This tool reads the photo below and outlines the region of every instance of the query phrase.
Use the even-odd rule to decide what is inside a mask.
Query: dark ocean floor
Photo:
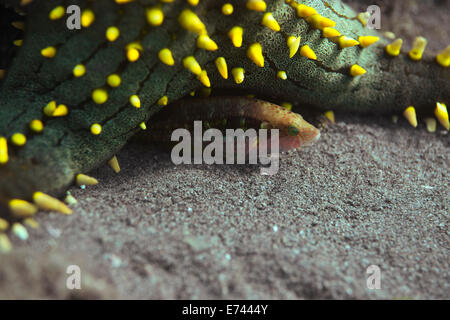
[[[449,299],[449,218],[450,196],[449,183],[450,145],[448,132],[441,130],[433,134],[426,132],[423,122],[415,130],[402,119],[394,125],[389,118],[336,114],[336,124],[328,127],[316,144],[282,157],[278,175],[262,176],[257,166],[173,166],[168,153],[135,142],[128,145],[117,155],[123,171],[116,175],[107,165],[91,173],[100,180],[100,185],[83,189],[74,187],[69,191],[78,201],[71,216],[41,213],[35,217],[41,227],[31,231],[27,243],[11,236],[15,250],[11,254],[0,256],[0,298],[108,298],[195,299],[319,299],[326,298]],[[428,37],[431,48],[441,49],[450,42],[448,30],[442,32],[442,21],[449,21],[448,1],[400,1],[402,8],[398,9],[391,1],[382,1],[393,9],[382,14],[387,25],[400,20],[398,32],[404,31],[413,37],[419,31]],[[79,265],[82,273],[82,290],[66,290],[66,268],[70,265]],[[367,289],[366,268],[375,264],[381,269],[381,290]],[[378,1],[351,1],[361,11],[365,4]],[[405,27],[408,22],[414,21],[413,26]]]

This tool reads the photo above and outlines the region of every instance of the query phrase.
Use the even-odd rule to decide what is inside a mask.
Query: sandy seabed
[[[414,130],[402,118],[395,126],[389,117],[372,117],[337,114],[337,123],[327,128],[318,143],[282,158],[278,175],[261,176],[258,167],[217,165],[173,166],[169,154],[150,146],[131,143],[117,155],[123,171],[116,175],[107,165],[91,173],[100,180],[100,185],[82,190],[73,186],[69,191],[78,201],[71,216],[41,213],[35,218],[42,227],[31,231],[27,243],[12,237],[15,249],[12,254],[0,256],[0,298],[59,298],[243,299],[400,298],[449,299],[449,208],[450,204],[449,173],[450,140],[447,132],[427,133],[423,124]],[[410,16],[419,11],[424,13],[415,20],[418,26],[404,30],[424,30],[427,35],[438,29],[437,22],[431,25],[425,17],[435,5],[448,8],[448,3],[410,1],[401,12],[393,6],[388,24],[402,14]],[[67,290],[66,285],[66,267],[79,264],[82,274],[82,290]],[[381,269],[381,290],[368,290],[366,268],[375,264]],[[428,39],[435,46],[449,41],[449,35],[440,33]],[[370,1],[352,1],[360,9]],[[439,10],[439,14],[448,19],[449,10]]]

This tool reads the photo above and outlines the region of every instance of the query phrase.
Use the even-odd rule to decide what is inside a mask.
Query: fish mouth
[[[280,152],[285,152],[298,149],[312,144],[317,141],[320,137],[320,130],[316,129],[316,128],[311,126],[311,128],[301,130],[298,135],[294,136],[284,136],[280,137],[279,142],[279,148]]]
[[[303,139],[303,143],[302,146],[305,146],[310,145],[314,143],[319,140],[321,135],[320,130],[317,129],[313,127],[313,129],[307,130],[306,129],[304,133],[301,133],[302,139]]]

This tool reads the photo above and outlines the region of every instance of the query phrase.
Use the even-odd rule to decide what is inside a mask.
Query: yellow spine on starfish
[[[273,14],[269,12],[268,12],[264,14],[262,19],[261,24],[267,27],[276,32],[280,31],[280,26],[276,20],[273,16]]]
[[[14,234],[22,240],[27,240],[29,236],[27,229],[21,224],[17,222],[15,223],[13,223],[11,230]]]
[[[168,97],[166,96],[164,96],[160,98],[157,102],[158,105],[162,106],[166,106],[168,103]]]
[[[204,86],[209,88],[210,86],[210,80],[207,74],[207,72],[206,70],[202,70],[200,74],[197,77]]]
[[[243,36],[243,32],[244,32],[243,28],[239,26],[235,26],[228,32],[228,36],[231,40],[234,46],[236,47],[240,47],[242,46]]]
[[[37,133],[42,132],[44,128],[44,126],[41,120],[37,119],[35,119],[30,122],[29,126],[31,130]]]
[[[54,101],[50,101],[43,109],[44,114],[50,117],[52,116],[54,111],[56,108],[56,101],[52,100]]]
[[[53,117],[60,117],[64,116],[68,114],[68,109],[66,105],[62,104],[61,104],[56,107],[57,108],[53,111],[52,116]]]
[[[164,14],[162,10],[160,8],[156,7],[151,7],[153,8],[148,8],[146,11],[146,15],[147,21],[150,25],[156,27],[156,26],[160,26],[163,23],[164,19]]]
[[[90,130],[93,135],[99,135],[102,131],[102,126],[100,124],[96,123],[95,123],[91,125]]]
[[[260,67],[264,67],[264,58],[262,52],[262,47],[260,43],[256,42],[249,46],[248,50],[247,51],[247,55],[256,65]]]
[[[161,61],[162,62],[167,65],[172,66],[176,63],[175,62],[173,58],[171,50],[167,48],[163,48],[165,49],[160,50],[158,54],[158,56]]]
[[[209,36],[205,34],[206,35],[200,35],[197,39],[197,47],[203,49],[205,49],[209,51],[214,51],[218,50],[218,46],[217,45]]]
[[[199,4],[199,0],[187,0],[188,3],[192,6],[197,6]]]
[[[82,64],[77,64],[73,69],[73,73],[74,77],[80,77],[84,75],[86,71],[86,69],[84,65]]]
[[[120,86],[121,82],[121,77],[117,74],[112,74],[107,77],[107,84],[111,87],[116,87]]]
[[[247,8],[250,10],[256,11],[263,12],[265,11],[267,6],[264,0],[248,0],[246,4]]]
[[[81,25],[86,28],[90,26],[94,21],[95,19],[95,15],[93,11],[89,9],[87,9],[83,11],[81,15]]]
[[[298,50],[300,45],[301,37],[289,36],[287,39],[287,45],[289,49],[289,57],[291,58],[296,54]]]
[[[37,229],[39,226],[38,222],[36,221],[32,218],[25,218],[24,221],[25,224],[34,229]]]
[[[78,202],[76,198],[71,195],[70,192],[67,192],[67,194],[65,198],[64,197],[64,202],[68,205],[74,205]]]
[[[141,107],[141,103],[140,99],[137,95],[133,95],[129,97],[129,100],[130,104],[136,108],[140,108]]]
[[[392,56],[397,56],[401,53],[400,52],[403,42],[404,41],[400,38],[395,40],[392,43],[387,45],[385,49],[388,54]]]
[[[11,251],[12,249],[12,245],[7,235],[5,234],[0,234],[0,252],[3,253],[7,253]]]
[[[134,48],[139,50],[142,51],[143,51],[143,49],[142,45],[139,41],[135,41],[133,42],[132,42],[126,45],[126,49]]]
[[[9,157],[8,156],[8,151],[7,140],[5,137],[1,137],[0,135],[0,164],[4,164],[8,162]]]
[[[127,58],[130,62],[134,62],[138,60],[140,56],[140,52],[135,48],[130,48],[128,49],[126,54]]]
[[[312,16],[312,15],[317,14],[317,12],[314,8],[307,6],[303,4],[298,4],[296,8],[298,17],[305,18]]]
[[[50,11],[49,16],[50,19],[53,20],[57,20],[62,18],[65,14],[65,8],[62,6],[58,6],[56,7]]]
[[[199,75],[200,74],[202,70],[201,67],[197,61],[194,56],[188,56],[183,59],[183,66],[194,74],[197,75]]]
[[[9,225],[8,221],[4,220],[6,219],[0,218],[0,231],[6,231],[8,229]]]
[[[360,66],[356,64],[355,64],[351,66],[350,70],[350,74],[354,77],[362,75],[366,73],[367,71],[363,68]]]
[[[370,18],[370,13],[368,12],[361,12],[357,14],[357,18],[363,26],[366,26],[369,18]]]
[[[300,52],[301,55],[308,58],[312,60],[317,60],[317,57],[313,50],[307,45],[305,45],[301,47]]]
[[[233,5],[229,3],[227,3],[223,5],[221,11],[222,9],[222,13],[227,16],[232,14],[234,10]]]
[[[287,75],[285,71],[280,70],[280,71],[277,72],[277,77],[283,80],[286,80],[287,79]]]
[[[14,45],[19,47],[22,46],[23,42],[23,40],[21,39],[16,39],[18,40],[14,40],[13,43]]]
[[[109,160],[108,163],[110,166],[114,171],[114,172],[118,173],[120,172],[120,168],[119,163],[116,156],[115,156]]]
[[[379,37],[373,36],[360,36],[358,39],[359,42],[361,47],[365,48],[369,46],[378,41],[379,41]]]
[[[236,84],[239,84],[243,82],[244,80],[244,75],[245,71],[244,69],[239,67],[240,68],[233,68],[232,71],[231,71]]]
[[[228,79],[228,70],[226,61],[224,57],[219,57],[215,60],[215,64],[220,74],[224,79]]]
[[[341,48],[346,48],[355,46],[359,45],[359,42],[356,40],[346,36],[341,36],[339,39],[339,44]]]
[[[141,122],[140,125],[139,125],[142,130],[146,130],[147,128],[146,124],[144,123],[146,122]]]
[[[205,26],[199,17],[192,11],[188,9],[184,9],[179,16],[178,19],[179,24],[185,29],[189,31],[191,31],[198,34],[199,35],[206,34],[206,28]]]
[[[414,42],[413,44],[413,48],[411,49],[409,53],[409,57],[413,60],[416,61],[420,60],[422,57],[427,44],[427,40],[423,37],[417,37]]]
[[[441,66],[445,67],[449,67],[450,65],[450,46],[446,46],[448,47],[445,49],[440,53],[436,56],[436,60]]]
[[[58,105],[57,107],[56,102],[57,101],[52,101],[48,103],[43,109],[44,114],[50,117],[59,117],[64,116],[68,114],[68,109],[66,105],[62,104]]]
[[[318,29],[322,29],[326,27],[335,27],[336,23],[332,20],[328,18],[324,17],[319,14],[315,14],[306,18],[307,22],[314,28]]]
[[[131,42],[133,43],[129,43],[125,48],[127,52],[126,54],[127,56],[127,58],[130,62],[134,62],[138,60],[140,56],[140,51],[143,51],[143,48],[140,42]]]
[[[427,131],[431,133],[435,132],[436,130],[437,124],[436,119],[428,117],[429,118],[425,118],[424,121],[426,125]]]
[[[18,146],[22,146],[26,144],[26,138],[24,134],[20,133],[14,133],[11,137],[11,141],[14,145]]]
[[[436,117],[442,126],[448,130],[450,130],[450,125],[448,111],[446,105],[443,103],[438,102],[437,101],[435,110],[434,112]]]
[[[59,200],[41,192],[35,192],[33,195],[33,200],[36,205],[42,210],[55,211],[65,214],[71,214],[72,210]]]
[[[105,34],[108,41],[113,42],[120,36],[120,30],[115,26],[110,26],[112,27],[108,27]]]
[[[332,38],[340,36],[342,34],[339,31],[331,27],[324,27],[322,30],[322,36],[326,38]]]
[[[331,110],[324,112],[324,116],[333,124],[335,123],[335,115],[333,111]]]
[[[92,97],[93,101],[97,104],[101,104],[105,103],[108,99],[108,92],[104,89],[101,88],[93,90],[92,95]]]
[[[52,46],[50,46],[41,50],[41,55],[47,58],[53,58],[56,54],[56,48]]]
[[[84,174],[78,174],[76,177],[76,183],[78,186],[87,185],[94,185],[98,184],[98,180],[94,178]]]
[[[415,109],[413,106],[410,106],[406,108],[403,113],[404,116],[413,127],[417,127],[418,123],[417,121],[417,117]]]
[[[387,31],[383,33],[383,36],[387,38],[387,39],[394,40],[395,38],[395,34],[393,32]]]
[[[8,206],[10,210],[16,217],[20,217],[23,218],[33,216],[37,211],[37,207],[34,205],[24,200],[18,199],[13,199],[9,201]]]

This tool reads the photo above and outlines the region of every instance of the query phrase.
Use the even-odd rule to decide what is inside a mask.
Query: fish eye
[[[293,126],[289,126],[288,129],[288,135],[293,136],[295,136],[299,134],[299,130],[295,127]]]

